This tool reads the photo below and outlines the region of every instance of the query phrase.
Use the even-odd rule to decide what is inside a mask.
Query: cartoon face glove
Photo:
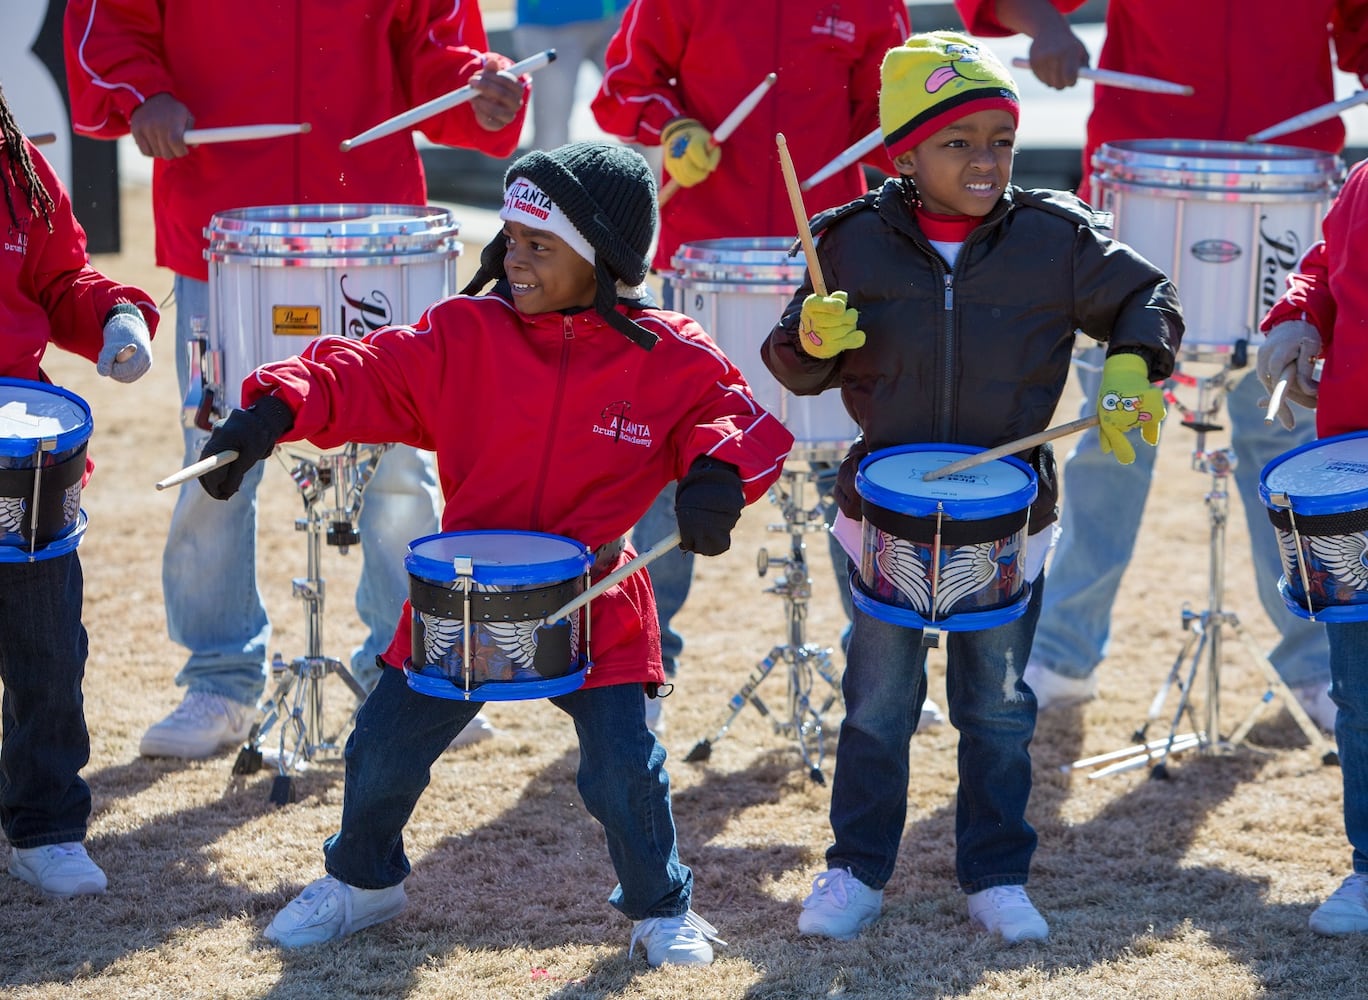
[[[661,132],[664,166],[671,179],[686,188],[699,184],[709,176],[719,165],[721,157],[721,148],[713,145],[709,131],[696,119],[682,117],[671,120]]]
[[[1161,390],[1151,384],[1148,378],[1148,365],[1143,357],[1131,353],[1120,353],[1106,357],[1103,367],[1097,406],[1101,451],[1112,454],[1120,464],[1131,464],[1135,458],[1135,450],[1126,435],[1138,427],[1143,441],[1152,446],[1157,445],[1161,423],[1166,414]]]
[[[847,306],[847,292],[837,291],[828,296],[810,294],[804,300],[800,314],[799,333],[802,351],[812,357],[828,359],[843,351],[863,347],[866,337],[865,333],[857,328],[859,312]]]

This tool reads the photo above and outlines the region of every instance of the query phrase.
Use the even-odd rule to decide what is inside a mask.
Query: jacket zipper
[[[544,494],[555,444],[555,435],[551,430],[560,425],[560,412],[563,404],[569,369],[571,348],[575,336],[572,317],[562,315],[562,347],[551,414],[531,509],[531,523],[535,530],[541,530],[541,519],[540,508]]]

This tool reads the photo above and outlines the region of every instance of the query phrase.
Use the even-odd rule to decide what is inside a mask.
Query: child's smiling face
[[[514,221],[506,221],[503,228],[505,248],[504,269],[510,284],[515,305],[521,313],[531,315],[593,305],[597,287],[594,267],[557,235]]]
[[[1015,148],[1016,128],[1012,115],[1005,109],[990,109],[972,113],[939,130],[912,149],[899,155],[894,162],[899,172],[913,179],[925,210],[938,214],[983,217],[992,209],[1010,182]]]

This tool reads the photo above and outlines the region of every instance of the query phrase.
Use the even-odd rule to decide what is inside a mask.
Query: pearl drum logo
[[[378,288],[358,297],[349,293],[346,286],[347,275],[339,277],[339,288],[343,301],[340,307],[339,328],[343,336],[357,339],[392,323],[394,313],[390,298],[386,292]]]
[[[1286,287],[1286,279],[1301,258],[1305,249],[1303,239],[1289,227],[1281,233],[1271,233],[1265,227],[1269,217],[1265,215],[1260,218],[1259,234],[1260,240],[1260,255],[1258,279],[1258,303],[1261,314],[1266,312],[1281,296]]]

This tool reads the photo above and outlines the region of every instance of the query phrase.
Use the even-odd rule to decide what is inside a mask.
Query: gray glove
[[[1295,425],[1295,418],[1286,401],[1290,400],[1308,408],[1315,408],[1318,401],[1318,385],[1313,376],[1313,366],[1322,349],[1322,340],[1315,326],[1303,320],[1290,320],[1276,325],[1267,334],[1264,344],[1259,347],[1256,360],[1258,376],[1270,395],[1290,364],[1296,370],[1289,374],[1286,388],[1277,415],[1283,426],[1290,431]],[[1259,405],[1266,407],[1272,396],[1262,399]]]
[[[100,376],[111,377],[122,383],[134,382],[149,371],[153,361],[149,330],[139,310],[133,305],[121,304],[111,309],[105,320],[103,331],[103,346],[97,360],[97,371]],[[120,354],[126,352],[126,356],[120,358]]]

